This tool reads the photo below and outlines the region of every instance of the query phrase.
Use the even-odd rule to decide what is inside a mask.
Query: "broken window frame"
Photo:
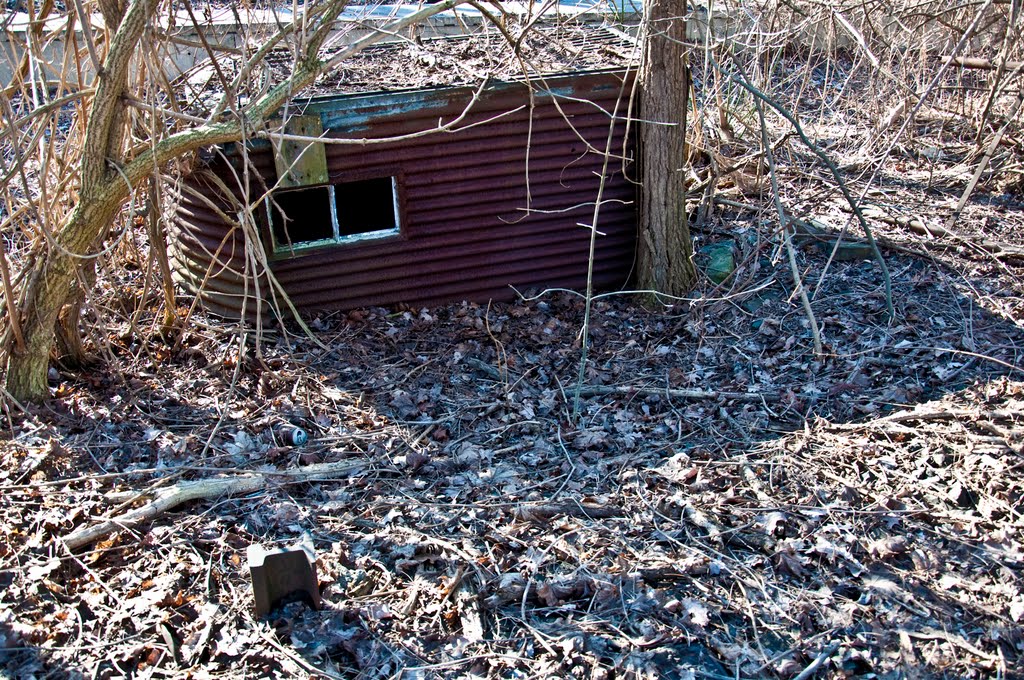
[[[401,237],[404,232],[401,193],[401,174],[397,171],[378,173],[371,175],[348,175],[330,183],[282,189],[278,189],[270,193],[264,198],[263,215],[265,241],[270,247],[270,254],[276,258],[285,258],[306,254],[311,251],[327,248],[342,247],[348,245]],[[279,207],[274,207],[273,200],[275,195],[326,188],[333,235],[328,238],[304,241],[279,242],[275,228],[274,219],[277,214],[283,214]],[[377,180],[389,180],[391,185],[391,206],[394,226],[386,229],[378,229],[350,234],[342,234],[335,187],[342,185]]]

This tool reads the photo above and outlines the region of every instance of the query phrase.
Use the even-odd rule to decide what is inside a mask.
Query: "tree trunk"
[[[61,248],[51,249],[36,268],[37,277],[29,290],[22,308],[23,314],[22,326],[25,339],[25,352],[13,349],[8,355],[6,389],[17,400],[38,401],[48,397],[47,374],[50,354],[54,341],[55,326],[62,308],[75,288],[78,259],[68,254],[93,252],[97,238],[120,210],[128,190],[116,191],[116,184],[105,184],[106,191],[97,196],[90,192],[83,194],[58,237]]]
[[[124,134],[120,98],[125,86],[133,53],[156,6],[156,0],[133,0],[116,28],[103,68],[96,78],[96,91],[86,124],[81,163],[81,187],[76,205],[65,221],[55,239],[57,247],[51,247],[38,262],[33,280],[25,296],[22,306],[25,352],[11,352],[8,357],[6,385],[8,391],[15,399],[38,401],[48,396],[47,376],[50,351],[54,344],[56,324],[62,310],[75,288],[77,269],[83,262],[80,257],[94,253],[102,235],[120,210],[127,191],[111,184],[110,179],[114,172],[108,165],[108,161],[121,162],[121,150],[117,148]],[[112,11],[122,7],[119,0]]]
[[[71,370],[78,370],[88,363],[82,340],[80,325],[82,308],[86,300],[87,291],[91,289],[96,277],[95,260],[89,260],[82,268],[79,279],[75,284],[72,292],[59,314],[55,330],[56,360],[60,367]]]
[[[149,179],[148,212],[146,217],[147,231],[152,257],[156,258],[160,271],[161,284],[164,296],[164,309],[163,320],[161,324],[161,334],[165,339],[170,337],[177,322],[176,300],[172,275],[169,259],[166,235],[161,223],[162,215],[160,195],[158,183],[155,177]]]
[[[642,191],[638,253],[638,283],[641,288],[681,297],[691,289],[696,277],[685,205],[685,142],[689,84],[689,72],[684,42],[686,37],[685,0],[646,0],[647,30],[644,58],[639,75],[640,99],[640,158]]]
[[[118,114],[132,56],[157,5],[157,0],[105,0],[103,14],[121,18],[96,82],[96,89],[89,112],[80,168],[81,183],[77,202],[54,239],[56,245],[38,257],[30,276],[30,282],[17,310],[10,310],[11,315],[20,312],[25,347],[14,348],[7,354],[6,393],[20,401],[40,401],[48,397],[47,372],[58,319],[75,288],[78,267],[97,250],[111,223],[116,219],[130,191],[151,176],[153,169],[199,148],[242,139],[242,125],[238,119],[216,120],[167,136],[125,163],[122,148],[126,117]],[[305,58],[286,81],[276,85],[245,110],[248,128],[257,129],[297,91],[311,84],[319,74],[334,64],[318,60],[317,54],[346,0],[330,0],[312,30]],[[352,44],[333,57],[336,61],[354,54],[384,37],[469,0],[442,0],[405,16]],[[111,161],[122,168],[118,173],[111,168]]]

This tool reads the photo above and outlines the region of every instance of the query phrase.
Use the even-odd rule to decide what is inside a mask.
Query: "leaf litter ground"
[[[1022,259],[1011,250],[1024,228],[1020,188],[987,180],[961,216],[955,234],[923,238],[913,224],[934,224],[953,207],[970,169],[908,152],[883,180],[882,210],[873,215],[893,278],[896,321],[887,322],[877,265],[866,259],[827,262],[833,241],[805,235],[796,254],[822,328],[826,356],[816,356],[770,216],[753,210],[738,176],[700,226],[697,247],[731,239],[739,268],[722,286],[702,282],[700,299],[662,308],[615,296],[595,302],[579,419],[571,418],[581,349],[582,299],[564,291],[493,305],[459,304],[425,310],[365,309],[311,319],[314,338],[268,330],[259,342],[216,320],[194,317],[176,345],[139,340],[114,308],[140,304],[127,282],[110,284],[91,337],[103,366],[86,375],[55,374],[55,400],[26,413],[10,412],[1,470],[3,539],[0,543],[0,662],[11,677],[567,677],[590,678],[1023,677],[1024,382],[1021,365]],[[315,612],[296,602],[255,620],[244,554],[249,544],[284,545],[310,540],[318,553],[324,607]],[[60,537],[136,506],[138,496],[179,482],[256,471],[271,473],[262,492],[193,502],[68,555]],[[839,200],[796,157],[783,160],[788,203],[820,225],[846,220]],[[356,467],[335,479],[289,485],[283,471],[342,460]],[[274,426],[297,423],[312,434],[304,447],[283,446]]]

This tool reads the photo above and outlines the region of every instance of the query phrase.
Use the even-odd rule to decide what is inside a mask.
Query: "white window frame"
[[[398,178],[390,175],[392,204],[395,227],[391,228],[343,235],[340,232],[335,191],[335,185],[327,185],[333,236],[329,238],[288,243],[279,243],[274,228],[274,209],[269,195],[264,199],[268,225],[275,255],[285,255],[327,246],[340,246],[372,240],[377,240],[399,236],[402,229],[398,193]],[[320,187],[313,186],[305,189],[315,189]],[[367,178],[371,180],[384,178]]]

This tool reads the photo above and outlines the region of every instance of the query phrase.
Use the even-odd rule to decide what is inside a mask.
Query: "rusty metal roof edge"
[[[472,93],[479,89],[479,85],[436,85],[438,86],[404,88],[351,93],[328,94],[293,98],[292,103],[306,111],[318,112],[332,104],[343,101],[347,104],[352,102],[363,103],[367,106],[374,106],[379,100],[394,96],[405,96],[422,93],[427,96],[443,93]],[[499,78],[489,78],[483,92],[492,93],[534,83],[541,83],[552,80],[571,80],[586,76],[611,75],[621,74],[625,77],[636,72],[637,68],[614,66],[598,69],[588,69],[572,71],[564,71],[542,74],[533,74],[528,77],[507,79]],[[537,91],[544,94],[558,94],[550,88],[542,88]]]
[[[391,115],[399,112],[393,107],[396,101],[403,101],[410,110],[415,110],[435,102],[443,97],[471,96],[479,89],[479,85],[441,85],[437,86],[323,95],[303,98],[294,98],[289,104],[306,114],[338,112],[340,103],[347,105],[341,117],[350,120],[367,111],[379,110],[383,106],[389,106]],[[514,79],[493,79],[482,89],[482,94],[492,95],[534,83],[544,83],[545,87],[537,90],[541,96],[566,97],[565,85],[586,77],[620,76],[624,82],[635,76],[637,69],[630,67],[611,67],[607,68],[561,72]],[[247,140],[248,148],[257,149],[269,146],[270,142],[265,137]],[[341,121],[325,121],[325,127],[337,127]],[[231,142],[222,146],[227,149],[235,148],[236,142]]]

